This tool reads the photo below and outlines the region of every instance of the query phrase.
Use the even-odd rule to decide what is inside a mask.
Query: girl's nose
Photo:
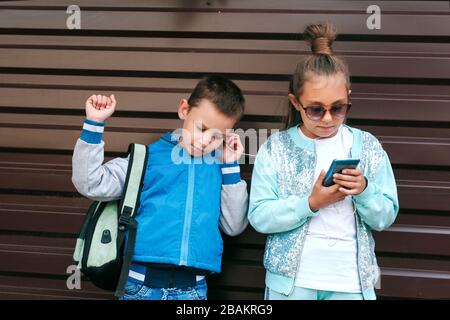
[[[333,120],[330,110],[326,110],[324,115],[322,119],[322,121],[327,122],[331,122]]]

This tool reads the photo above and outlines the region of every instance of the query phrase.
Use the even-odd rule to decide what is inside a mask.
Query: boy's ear
[[[348,91],[348,95],[350,95],[352,91],[350,88]]]
[[[295,108],[296,110],[300,111],[298,106],[298,102],[296,97],[293,94],[289,93],[288,96],[288,98],[290,102]]]
[[[186,99],[181,99],[179,104],[178,113],[180,119],[183,120],[185,119],[189,111],[189,105]]]

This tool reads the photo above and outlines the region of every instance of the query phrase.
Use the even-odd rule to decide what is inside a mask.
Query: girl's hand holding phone
[[[329,187],[326,187],[322,185],[326,174],[324,170],[322,170],[313,187],[312,193],[309,198],[309,206],[312,211],[316,211],[322,208],[339,201],[343,200],[347,195],[339,190],[343,188],[339,184],[335,184]]]

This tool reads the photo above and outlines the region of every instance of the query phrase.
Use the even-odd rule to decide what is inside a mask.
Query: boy
[[[239,136],[227,133],[243,115],[245,101],[240,90],[232,81],[220,76],[212,76],[203,79],[197,84],[188,100],[182,99],[179,104],[178,115],[183,121],[183,128],[164,135],[157,141],[148,145],[149,155],[138,211],[135,217],[138,225],[133,259],[123,299],[179,299],[206,299],[206,286],[205,275],[220,272],[223,247],[219,226],[227,234],[233,236],[240,234],[248,224],[246,216],[248,204],[246,182],[240,179],[239,159],[243,151]],[[90,199],[108,201],[121,198],[128,164],[128,158],[116,158],[102,165],[104,157],[104,143],[101,139],[105,121],[113,114],[116,104],[115,95],[107,96],[93,95],[86,101],[86,116],[82,133],[75,146],[73,157],[73,183],[79,192]]]

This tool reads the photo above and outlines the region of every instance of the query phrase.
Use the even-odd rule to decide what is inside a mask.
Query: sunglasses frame
[[[297,101],[300,106],[305,112],[305,113],[308,118],[309,119],[313,121],[319,121],[323,118],[326,113],[326,111],[330,111],[331,116],[336,118],[340,118],[338,117],[336,117],[332,112],[331,114],[331,109],[325,109],[324,106],[320,106],[325,110],[319,119],[313,119],[308,115],[307,110],[308,108],[312,108],[310,107],[304,107],[299,98]],[[351,98],[349,94],[347,97],[348,102],[342,105],[346,105],[347,107],[346,113],[344,117],[341,119],[344,119],[348,113],[352,105]]]

